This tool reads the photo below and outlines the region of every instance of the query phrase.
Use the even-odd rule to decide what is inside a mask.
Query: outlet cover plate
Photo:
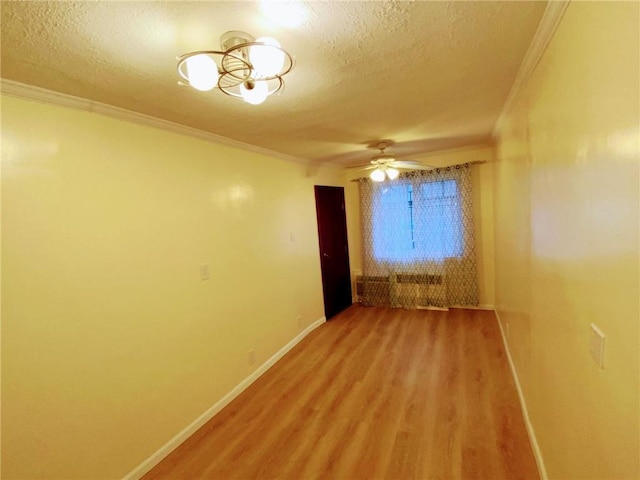
[[[210,271],[209,264],[200,264],[200,278],[202,281],[207,280],[210,278]]]

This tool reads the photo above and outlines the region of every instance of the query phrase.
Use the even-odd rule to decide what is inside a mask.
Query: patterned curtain
[[[478,295],[470,170],[474,162],[426,171],[414,171],[401,174],[397,179],[374,182],[367,178],[359,179],[361,206],[363,265],[363,275],[356,279],[359,299],[364,305],[410,308],[478,305]]]

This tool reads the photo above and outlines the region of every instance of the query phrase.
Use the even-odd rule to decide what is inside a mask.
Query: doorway
[[[325,317],[328,320],[352,304],[351,279],[348,248],[344,192],[344,187],[314,186],[315,194],[321,266]]]

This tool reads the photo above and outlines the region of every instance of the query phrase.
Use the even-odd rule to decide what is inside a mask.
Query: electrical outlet
[[[302,316],[298,315],[296,321],[298,326],[300,329],[303,325],[301,324],[303,323],[302,320]]]
[[[590,327],[589,349],[591,356],[596,363],[600,368],[604,368],[604,355],[605,339],[605,335],[593,322]]]
[[[248,354],[248,359],[249,365],[254,365],[256,362],[256,354],[255,350],[250,350]]]
[[[203,264],[201,265],[200,266],[200,277],[202,281],[207,280],[210,278],[210,272],[209,265],[207,264]]]

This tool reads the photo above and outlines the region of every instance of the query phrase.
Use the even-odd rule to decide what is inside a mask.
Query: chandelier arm
[[[253,72],[254,68],[248,60],[244,60],[244,58],[250,47],[254,46],[258,46],[276,49],[282,52],[285,56],[286,69],[285,66],[279,73],[269,76],[257,78],[255,80],[271,80],[282,76],[290,72],[294,65],[294,59],[288,52],[281,47],[266,43],[252,41],[254,42],[246,42],[233,46],[226,51],[222,61],[222,68],[224,69],[224,63],[226,55],[231,55],[237,58],[239,58],[235,51],[239,50],[244,62],[249,65],[249,67]]]
[[[197,55],[203,54],[212,55],[218,54],[219,55],[223,55],[227,53],[228,52],[223,51],[211,50],[200,50],[198,51],[194,51],[186,53],[176,57],[179,63],[185,60],[190,57]]]
[[[278,76],[277,79],[279,82],[277,88],[276,88],[268,93],[269,96],[273,94],[277,93],[283,90],[285,85],[284,81],[281,76]]]
[[[233,86],[219,86],[219,89],[224,93],[229,96],[237,98],[243,98],[242,94],[238,90],[238,92],[233,91],[232,88],[238,87],[242,81],[238,84]],[[267,81],[278,80],[278,85],[267,93],[267,97],[278,92],[284,88],[284,81],[280,76],[275,78]],[[257,81],[263,81],[262,79]]]
[[[241,82],[249,78],[252,67],[250,63],[239,56],[231,55],[227,52],[212,50],[201,50],[187,53],[177,57],[178,62],[177,65],[177,72],[185,81],[189,82],[189,79],[182,67],[189,58],[199,55],[209,55],[207,56],[219,55],[223,59],[228,56],[234,57],[232,58],[242,63],[240,68],[249,72],[244,78],[233,75],[235,77],[241,80]],[[215,61],[218,72],[221,77],[229,72],[227,71],[216,62]]]

